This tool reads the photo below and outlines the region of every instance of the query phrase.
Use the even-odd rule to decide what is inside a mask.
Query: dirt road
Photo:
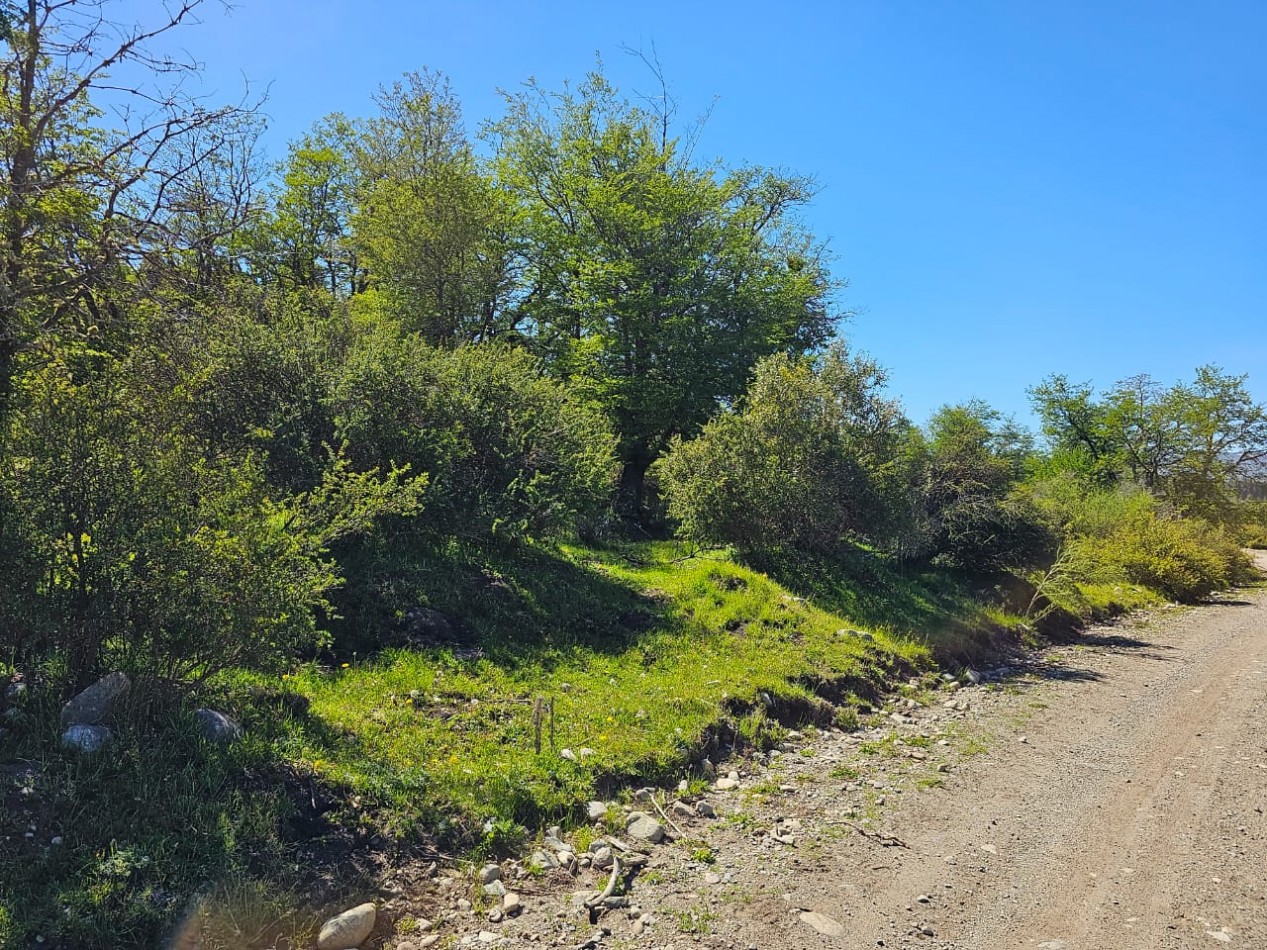
[[[607,880],[582,853],[579,871],[513,872],[526,912],[492,929],[471,904],[445,918],[458,946],[522,944],[602,948],[920,948],[932,950],[1154,950],[1226,946],[1267,949],[1267,590],[1236,592],[1200,609],[1163,611],[1094,630],[1079,642],[986,674],[978,686],[913,684],[859,731],[796,735],[769,757],[723,766],[723,782],[705,794],[717,817],[699,817],[695,804],[643,800],[628,806],[663,818],[670,833],[622,900],[591,924],[579,902]]]
[[[1226,945],[1267,949],[1267,593],[1236,594],[1220,603],[1141,624],[1100,629],[1077,648],[1057,651],[1014,691],[1007,690],[967,728],[987,750],[957,765],[941,788],[911,795],[879,821],[908,847],[850,846],[827,850],[809,874],[797,862],[771,870],[781,893],[735,909],[733,936],[758,947],[846,946],[1153,950]],[[823,912],[842,926],[838,938],[789,929],[788,908]],[[807,810],[801,824],[812,828],[816,815]]]

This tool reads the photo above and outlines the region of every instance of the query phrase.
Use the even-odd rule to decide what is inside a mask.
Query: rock
[[[716,780],[714,787],[720,791],[728,791],[738,788],[740,784],[738,780],[727,777]]]
[[[418,944],[420,950],[424,950],[438,943],[441,938],[440,934],[430,934],[420,940]]]
[[[570,843],[566,842],[555,836],[547,836],[544,840],[545,845],[557,853],[570,853],[574,851],[574,847]]]
[[[558,867],[559,862],[552,854],[546,851],[540,850],[533,852],[529,860],[529,865],[541,870],[549,870]]]
[[[208,741],[218,744],[227,744],[240,738],[242,731],[240,726],[233,720],[223,713],[206,708],[199,708],[194,711],[194,716],[200,735]]]
[[[716,818],[716,811],[714,806],[708,801],[702,800],[697,802],[695,807],[696,811],[701,817],[712,818]]]
[[[471,901],[465,898],[459,898],[456,902],[457,909],[464,912],[470,912],[473,907]]]
[[[67,702],[61,712],[61,723],[64,727],[78,725],[102,725],[131,686],[126,674],[118,672],[108,674]]]
[[[569,748],[563,748],[559,753],[562,758],[574,762],[578,760],[577,754]]]
[[[608,807],[604,802],[598,801],[590,801],[587,805],[587,815],[589,820],[593,821],[597,821],[606,817],[608,811]]]
[[[495,864],[487,864],[481,870],[479,876],[480,883],[486,885],[501,879],[501,869],[499,865]]]
[[[715,778],[717,773],[716,766],[711,760],[706,758],[701,764],[701,770],[704,776],[709,779]]]
[[[844,926],[834,919],[824,914],[816,912],[802,912],[799,916],[801,921],[809,925],[819,933],[831,937],[843,937],[846,932]]]
[[[113,734],[109,728],[101,725],[88,725],[78,724],[70,726],[62,735],[62,744],[84,753],[95,753],[104,747],[111,739]]]
[[[9,684],[4,691],[4,699],[8,704],[17,705],[25,701],[28,694],[28,688],[26,682],[15,682]]]
[[[980,673],[972,669],[966,669],[963,674],[963,680],[972,685],[978,685],[982,682],[982,677]]]
[[[494,908],[488,912],[487,918],[492,923],[500,923],[503,919],[503,912],[498,908]]]
[[[612,865],[613,861],[613,853],[610,847],[603,846],[597,849],[594,853],[592,861],[594,868],[601,870],[609,869]]]
[[[494,880],[483,885],[483,890],[486,895],[499,898],[504,896],[506,892],[505,885],[499,880]]]
[[[631,812],[626,821],[626,831],[632,837],[658,844],[665,836],[666,832],[664,826],[647,814],[640,812]]]
[[[715,885],[720,884],[722,880],[721,876],[712,871],[705,874],[705,882],[710,885]]]
[[[502,912],[508,917],[512,917],[518,915],[522,910],[522,905],[521,900],[518,894],[513,892],[508,892],[503,896],[502,905]]]
[[[320,929],[317,942],[317,950],[353,950],[361,945],[370,935],[376,922],[377,910],[373,903],[364,903],[341,913],[325,922]]]
[[[688,804],[681,801],[675,801],[671,809],[675,815],[687,818],[693,817],[698,813]]]

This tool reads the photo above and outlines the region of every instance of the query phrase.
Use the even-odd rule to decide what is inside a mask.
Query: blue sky
[[[1267,3],[1013,2],[662,3],[402,2],[398,0],[243,0],[227,15],[211,6],[179,42],[205,64],[205,89],[234,98],[245,78],[268,91],[269,150],[280,157],[287,142],[327,112],[367,113],[374,88],[423,65],[449,74],[472,129],[501,110],[497,89],[514,89],[532,75],[550,87],[583,76],[601,53],[610,76],[626,91],[649,89],[648,75],[621,47],[655,45],[685,117],[713,108],[697,154],[813,174],[822,189],[805,220],[835,251],[835,272],[850,282],[840,304],[857,313],[843,332],[892,370],[892,387],[918,422],[942,404],[976,397],[1027,419],[1026,387],[1053,371],[1102,386],[1143,371],[1169,383],[1208,361],[1249,376],[1252,391],[1267,400],[1267,58]],[[145,16],[155,0],[120,0],[121,17]]]

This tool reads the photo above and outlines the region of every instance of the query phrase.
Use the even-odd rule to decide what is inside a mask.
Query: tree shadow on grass
[[[944,569],[934,570],[900,565],[885,557],[860,548],[851,548],[834,557],[792,553],[752,559],[752,566],[823,609],[838,613],[865,627],[884,630],[893,635],[927,645],[942,662],[964,662],[988,652],[998,631],[988,628],[981,616],[981,606],[972,578]]]
[[[337,649],[370,652],[386,646],[448,649],[460,658],[484,658],[509,667],[530,658],[536,664],[578,649],[616,655],[634,647],[648,633],[676,630],[683,623],[671,614],[667,600],[605,575],[601,564],[580,564],[555,548],[522,544],[449,544],[429,546],[420,543],[407,548],[359,553],[374,562],[370,571],[362,564],[347,573],[371,578],[371,582],[345,592],[338,607],[346,619],[335,626]],[[439,612],[420,632],[412,619],[427,613],[418,608]]]

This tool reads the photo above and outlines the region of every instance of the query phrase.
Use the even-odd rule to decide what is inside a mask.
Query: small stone
[[[922,894],[917,897],[917,902],[924,904],[928,904],[931,902],[931,898],[927,894]]]
[[[358,947],[368,938],[374,927],[376,920],[377,911],[374,903],[364,903],[348,910],[326,921],[320,929],[317,944],[318,950],[353,950]]]
[[[559,753],[562,758],[575,762],[578,757],[570,748],[563,748]]]
[[[498,908],[494,908],[488,912],[488,920],[492,923],[500,923],[503,918],[503,912]]]
[[[710,818],[716,817],[716,811],[714,806],[708,801],[701,800],[695,804],[696,811],[701,817]]]
[[[626,830],[631,837],[656,843],[660,842],[665,836],[666,830],[660,823],[645,813],[639,812],[631,812],[626,821]]]
[[[972,685],[978,685],[982,682],[982,677],[980,673],[972,669],[966,669],[963,674],[963,681]]]
[[[590,821],[597,821],[606,817],[608,810],[606,803],[599,801],[590,801],[587,805],[587,815]]]
[[[499,865],[490,863],[484,866],[481,870],[479,876],[480,883],[486,885],[501,879],[502,873]]]
[[[62,836],[54,836],[50,841],[50,845],[55,846],[60,846],[63,842]]]
[[[726,791],[738,788],[740,783],[737,779],[727,777],[716,780],[714,787],[720,791]]]
[[[518,915],[523,910],[521,900],[518,894],[513,892],[508,892],[503,896],[502,905],[502,911],[506,916],[511,917]]]
[[[464,912],[468,912],[471,911],[473,906],[470,900],[463,898],[459,898],[456,902],[457,909]]]
[[[101,725],[110,715],[120,700],[130,687],[130,681],[126,675],[120,672],[115,672],[106,675],[68,701],[63,707],[61,713],[61,722],[62,726],[85,725]]]
[[[801,921],[809,925],[819,933],[831,937],[843,937],[846,932],[844,926],[836,920],[824,914],[816,912],[802,912],[799,916]]]
[[[609,869],[612,865],[613,861],[613,853],[610,847],[603,846],[597,849],[594,853],[592,861],[594,868],[601,870]]]
[[[556,852],[574,852],[573,846],[554,835],[549,835],[544,840],[545,844]]]
[[[480,930],[477,935],[477,941],[481,943],[486,943],[490,944],[500,941],[500,936],[496,933],[484,930]]]
[[[696,810],[686,803],[681,801],[675,801],[671,809],[675,815],[687,818],[693,817],[697,814]]]
[[[112,738],[112,733],[108,726],[77,724],[67,728],[62,737],[62,744],[84,753],[95,753],[104,747]]]
[[[498,880],[495,880],[483,885],[483,891],[486,895],[494,897],[503,897],[507,891],[502,881]]]
[[[721,876],[714,872],[709,872],[705,874],[705,882],[710,885],[715,885],[720,884],[722,880]]]
[[[218,744],[226,744],[236,740],[241,736],[241,727],[233,720],[223,713],[205,708],[200,708],[193,711],[199,733],[208,741]]]
[[[424,950],[438,943],[441,938],[440,934],[430,934],[421,939],[418,944],[420,950]]]

